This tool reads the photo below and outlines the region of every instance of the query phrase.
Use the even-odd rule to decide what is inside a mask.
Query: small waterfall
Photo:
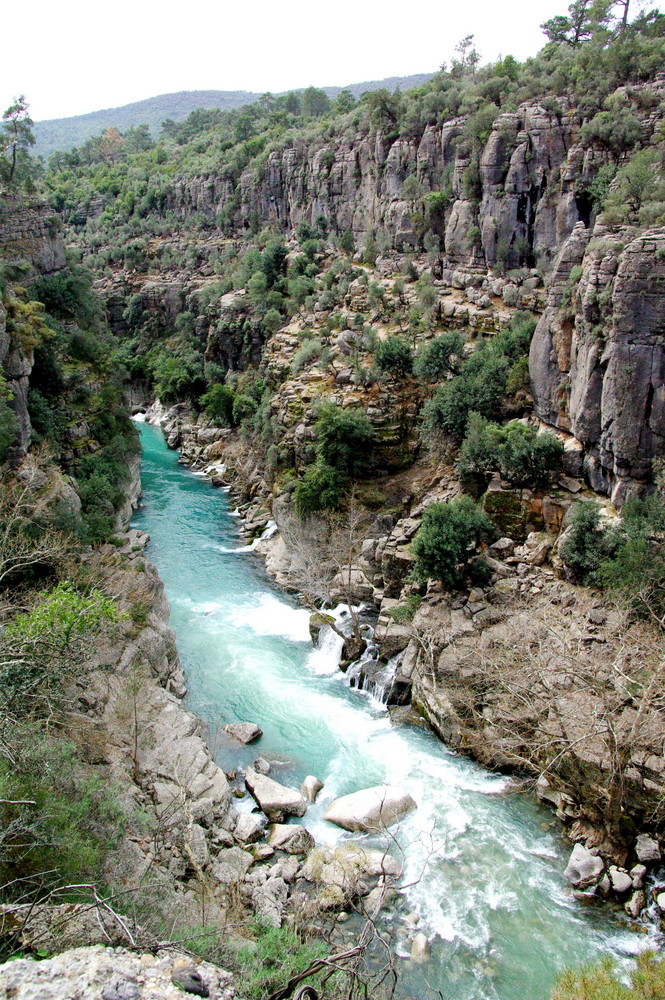
[[[252,542],[246,545],[234,548],[219,547],[219,551],[225,554],[237,554],[253,552],[257,547],[261,541],[271,538],[278,531],[278,527],[275,521],[270,520],[267,524],[260,536],[256,537]]]
[[[350,686],[367,695],[376,707],[386,708],[397,672],[404,655],[403,651],[396,654],[385,664],[381,663],[377,658],[378,652],[376,645],[370,643],[365,653],[360,659],[350,666],[347,675]]]
[[[335,675],[338,671],[344,647],[344,635],[350,632],[351,619],[348,605],[338,605],[336,608],[322,612],[334,620],[342,635],[327,624],[320,629],[316,644],[309,656],[307,666],[316,674],[327,676]]]

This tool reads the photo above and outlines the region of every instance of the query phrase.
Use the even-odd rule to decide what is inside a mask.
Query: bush
[[[217,384],[213,386],[201,397],[200,402],[208,416],[215,421],[219,422],[223,426],[232,426],[233,420],[234,393],[228,386],[221,384]]]
[[[34,901],[56,887],[74,884],[101,882],[105,857],[113,849],[122,829],[123,815],[108,785],[83,775],[77,765],[73,745],[61,739],[54,739],[36,725],[22,723],[15,726],[12,736],[14,759],[0,756],[0,818],[0,879],[5,900],[30,897]]]
[[[502,477],[516,485],[544,486],[561,467],[563,446],[554,434],[547,432],[539,435],[533,427],[513,421],[503,427],[485,420],[479,413],[470,413],[466,434],[460,450],[457,468],[460,478],[464,479],[500,470]]]
[[[376,365],[380,371],[403,377],[409,374],[413,367],[413,355],[411,347],[399,336],[390,336],[384,341],[379,342],[376,349],[375,358]]]
[[[629,499],[624,506],[620,525],[608,531],[603,538],[601,552],[604,556],[594,578],[599,584],[620,594],[638,614],[649,616],[655,614],[661,621],[665,613],[665,552],[662,541],[662,533],[665,528],[665,504],[661,494],[656,493],[644,499],[635,497]]]
[[[320,339],[312,339],[303,344],[296,352],[291,363],[291,374],[295,375],[312,362],[319,359],[322,349],[322,345]]]
[[[203,368],[203,357],[198,352],[181,346],[175,350],[163,347],[152,362],[155,393],[162,402],[171,403],[185,401],[197,402],[206,389],[206,383]]]
[[[500,430],[499,465],[502,476],[515,485],[545,486],[561,468],[563,453],[563,445],[553,433],[547,432],[539,435],[534,428],[524,425],[517,421],[512,421]]]
[[[258,411],[258,403],[251,396],[245,395],[235,395],[232,410],[232,423],[236,426],[244,420],[253,416]]]
[[[453,589],[461,585],[469,568],[469,557],[478,542],[491,540],[496,534],[494,527],[481,508],[467,496],[448,503],[438,502],[431,503],[425,510],[422,523],[412,545],[412,550],[416,558],[415,571],[417,577],[424,581],[432,577],[440,581],[446,589]]]
[[[581,501],[572,509],[570,528],[560,548],[560,556],[580,580],[585,581],[599,568],[603,549],[603,533],[600,526],[600,507],[596,501]]]
[[[366,466],[373,444],[375,436],[374,428],[363,410],[343,410],[332,404],[326,403],[320,407],[315,427],[317,456],[327,465],[346,475],[359,475]]]
[[[499,417],[510,377],[515,375],[516,367],[526,354],[536,323],[531,313],[517,312],[513,317],[510,329],[502,331],[484,343],[467,359],[460,365],[458,374],[439,387],[423,409],[423,425],[426,432],[434,436],[443,434],[460,440],[464,435],[470,412],[474,411],[486,418]]]
[[[322,509],[329,510],[336,509],[340,504],[346,477],[337,469],[327,464],[321,458],[308,467],[303,478],[296,486],[294,493],[294,507],[298,515],[302,518]]]
[[[441,386],[423,408],[423,421],[426,431],[434,435],[442,433],[457,439],[463,438],[470,412],[475,411],[486,417],[497,416],[505,389],[510,364],[507,358],[488,355],[479,351],[463,368],[462,373]]]
[[[457,367],[455,359],[461,359],[464,345],[464,337],[460,331],[447,331],[421,347],[416,356],[415,363],[415,371],[417,375],[430,381],[441,381],[450,374],[455,374]]]
[[[253,928],[256,941],[254,946],[241,949],[238,956],[241,968],[239,978],[241,985],[240,994],[241,1000],[261,1000],[281,987],[293,977],[307,968],[315,959],[320,958],[327,952],[322,942],[305,943],[295,930],[286,926],[279,928],[269,927],[258,924]],[[317,976],[306,981],[313,986],[319,985],[321,977]]]

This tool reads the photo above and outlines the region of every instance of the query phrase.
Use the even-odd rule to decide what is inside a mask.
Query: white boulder
[[[286,815],[303,816],[307,808],[307,803],[299,791],[280,784],[269,777],[258,773],[252,768],[248,768],[245,775],[245,782],[247,787],[259,806],[272,822],[282,823]]]
[[[374,831],[386,828],[417,807],[416,803],[408,792],[390,785],[376,786],[343,796],[333,801],[324,814],[325,819],[349,831]]]

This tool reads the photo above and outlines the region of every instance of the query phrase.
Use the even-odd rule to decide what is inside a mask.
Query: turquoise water
[[[259,753],[277,762],[272,774],[285,784],[298,785],[307,774],[316,774],[325,788],[303,821],[320,843],[334,843],[350,837],[321,819],[327,805],[336,796],[385,781],[407,787],[419,807],[399,829],[398,839],[406,864],[404,912],[417,911],[421,917],[420,928],[434,938],[432,961],[420,968],[401,960],[404,990],[414,997],[442,996],[463,1000],[545,1000],[558,970],[607,953],[632,954],[644,941],[614,919],[609,907],[588,911],[569,896],[562,875],[566,850],[557,837],[550,813],[508,787],[508,782],[451,753],[429,733],[415,726],[392,726],[388,713],[349,687],[327,651],[313,651],[308,633],[308,614],[271,584],[255,555],[231,551],[242,546],[225,494],[177,463],[177,453],[168,450],[160,430],[142,424],[144,505],[133,524],[152,535],[148,551],[164,581],[189,692],[188,705],[208,722],[214,734],[226,722],[253,721],[261,725],[265,736],[255,745],[239,750],[220,743],[219,760],[226,769],[252,762]],[[398,950],[406,954],[408,947],[397,932]]]

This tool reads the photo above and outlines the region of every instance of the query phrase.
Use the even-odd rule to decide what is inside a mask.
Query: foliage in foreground
[[[4,716],[2,733],[4,752],[0,754],[0,896],[4,901],[24,899],[36,900],[55,888],[74,884],[101,882],[104,859],[120,834],[124,816],[111,787],[83,773],[74,744],[61,737],[54,737],[45,726],[34,721],[22,722]]]
[[[241,1000],[261,1000],[270,993],[284,986],[290,978],[305,970],[312,962],[327,952],[322,942],[314,943],[305,942],[297,932],[289,927],[276,928],[257,923],[253,927],[256,947],[243,949],[239,952],[240,976],[240,983],[239,987]],[[317,980],[313,979],[309,984],[316,985]]]
[[[552,1000],[660,1000],[665,994],[665,957],[659,957],[652,952],[644,952],[637,957],[637,966],[626,978],[626,982],[622,981],[612,960],[608,959],[601,964],[591,966],[581,971],[566,970],[559,978],[552,992]]]

